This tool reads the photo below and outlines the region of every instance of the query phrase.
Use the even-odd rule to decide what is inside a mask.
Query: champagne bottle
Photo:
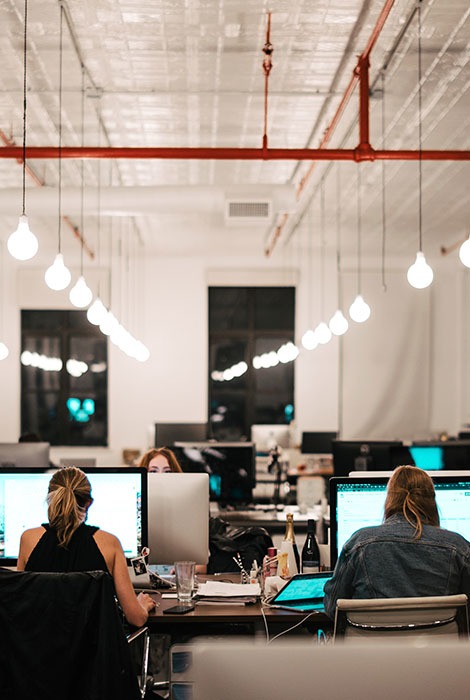
[[[312,573],[320,571],[320,552],[315,533],[316,527],[315,520],[309,519],[307,522],[307,536],[302,551],[302,573]]]
[[[293,519],[294,517],[292,513],[286,513],[286,528],[285,533],[284,540],[291,543],[295,561],[297,571],[291,572],[291,576],[292,574],[300,572],[300,558],[298,548],[295,540],[294,527]]]

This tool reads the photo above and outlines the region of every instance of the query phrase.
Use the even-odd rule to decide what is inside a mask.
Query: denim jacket
[[[324,608],[330,617],[334,617],[337,598],[376,598],[409,597],[466,593],[470,597],[470,543],[460,535],[436,526],[424,525],[420,539],[414,539],[415,528],[400,514],[394,514],[379,526],[363,528],[354,533],[343,547],[332,578],[325,586]]]

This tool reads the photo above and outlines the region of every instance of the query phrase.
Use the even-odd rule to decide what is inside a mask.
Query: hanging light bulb
[[[362,323],[368,320],[371,314],[370,306],[366,303],[361,294],[358,294],[351,305],[349,309],[349,314],[352,320],[358,323]]]
[[[45,271],[45,282],[49,288],[55,291],[59,291],[67,288],[71,280],[71,274],[68,268],[65,265],[62,253],[58,253],[55,258],[53,264]]]
[[[0,361],[1,361],[7,358],[9,353],[8,346],[7,348],[6,344],[0,341]]]
[[[28,219],[25,213],[25,197],[26,189],[25,185],[26,169],[26,151],[27,97],[27,27],[28,11],[27,0],[25,0],[24,5],[23,59],[23,143],[22,166],[22,213],[19,218],[19,222],[16,231],[9,236],[7,243],[9,253],[16,259],[21,261],[28,260],[35,256],[38,250],[38,239],[31,231],[29,227]]]
[[[329,327],[331,331],[334,335],[340,336],[347,332],[349,324],[346,318],[340,309],[338,309],[331,318],[329,322]]]
[[[331,331],[328,326],[325,322],[321,322],[317,327],[315,331],[315,334],[319,344],[327,344],[331,340],[332,336]]]
[[[83,308],[87,306],[91,303],[93,296],[91,289],[88,286],[82,274],[80,276],[75,284],[71,289],[69,295],[70,302],[77,308]]]
[[[99,297],[97,297],[90,306],[87,311],[87,318],[90,323],[94,325],[99,325],[104,319],[107,313],[106,308],[103,303]]]
[[[409,268],[407,272],[407,279],[410,285],[417,289],[423,289],[429,286],[433,280],[433,270],[427,263],[422,248],[422,106],[421,83],[421,6],[419,3],[417,7],[418,25],[418,131],[419,151],[418,174],[418,225],[419,237],[418,235],[419,246],[415,261]]]
[[[58,251],[53,263],[45,272],[45,281],[48,287],[55,291],[60,291],[66,289],[71,281],[71,274],[69,270],[65,265],[63,256],[61,252],[61,226],[62,216],[61,211],[62,189],[62,159],[61,155],[62,149],[62,74],[63,62],[62,58],[63,50],[63,8],[61,4],[60,11],[59,75],[59,122],[58,126],[59,138],[58,178]]]
[[[109,310],[103,320],[100,324],[100,329],[103,334],[110,336],[116,326],[119,325],[119,321],[110,310]]]
[[[423,289],[429,286],[433,280],[433,270],[427,263],[423,252],[419,251],[417,253],[415,262],[410,266],[407,272],[407,279],[410,285],[417,289]]]
[[[27,216],[23,214],[19,218],[19,222],[16,231],[9,236],[7,243],[9,253],[16,259],[22,261],[31,259],[38,252],[38,239],[30,230]]]
[[[470,235],[469,238],[462,243],[459,250],[459,257],[461,261],[466,267],[470,267]]]
[[[315,333],[312,329],[308,329],[303,335],[301,341],[303,347],[308,350],[312,350],[316,348],[318,344],[318,340]]]

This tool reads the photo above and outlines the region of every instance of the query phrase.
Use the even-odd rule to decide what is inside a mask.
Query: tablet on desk
[[[326,583],[332,576],[333,572],[326,572],[303,574],[298,574],[292,577],[270,602],[270,607],[285,609],[298,612],[324,611],[323,603],[324,593],[324,587]]]

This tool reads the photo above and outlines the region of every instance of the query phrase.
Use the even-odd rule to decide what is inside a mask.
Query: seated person
[[[126,618],[130,624],[139,627],[146,623],[148,612],[157,606],[149,595],[141,593],[136,597],[128,572],[126,559],[119,540],[114,535],[85,524],[89,507],[93,502],[90,482],[84,473],[76,467],[69,467],[58,470],[50,480],[47,497],[49,522],[38,527],[24,531],[21,537],[17,569],[21,571],[54,572],[73,572],[95,570],[103,570],[109,572],[113,578],[117,597]]]
[[[183,471],[174,453],[168,447],[163,447],[161,448],[152,448],[143,454],[139,461],[137,466],[146,468],[149,473],[180,473]]]
[[[463,593],[470,597],[470,543],[459,534],[440,528],[434,488],[431,477],[424,471],[414,466],[400,466],[393,473],[389,480],[384,508],[384,521],[382,525],[360,529],[351,536],[342,549],[332,578],[325,586],[324,606],[327,613],[333,619],[338,598],[350,599],[439,596]]]

